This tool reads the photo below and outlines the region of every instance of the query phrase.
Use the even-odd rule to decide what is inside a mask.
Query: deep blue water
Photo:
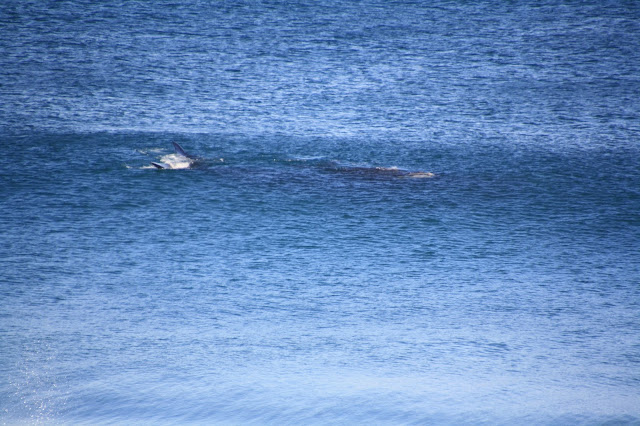
[[[0,424],[640,424],[640,2],[621,2],[281,1],[2,1],[0,11]],[[149,163],[169,158],[174,140],[202,160],[196,168],[157,171]]]

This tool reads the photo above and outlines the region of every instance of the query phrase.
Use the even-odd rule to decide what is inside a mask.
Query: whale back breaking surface
[[[434,172],[412,171],[403,168],[346,164],[342,162],[338,161],[322,159],[314,161],[309,161],[305,158],[289,159],[283,161],[302,164],[310,168],[324,169],[332,172],[366,178],[433,178],[437,176]],[[156,169],[164,170],[171,169],[185,169],[192,168],[197,165],[202,165],[209,162],[202,158],[188,154],[177,142],[172,142],[175,153],[165,155],[160,158],[161,161],[151,162],[151,166]],[[223,158],[216,161],[224,162]]]

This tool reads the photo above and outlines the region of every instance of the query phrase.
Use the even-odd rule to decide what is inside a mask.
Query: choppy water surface
[[[0,7],[0,236],[0,419],[1,423],[142,424],[561,424],[640,423],[640,68],[640,8],[634,3],[541,3],[367,2],[316,2],[4,2]],[[187,169],[173,151],[173,140],[199,159]],[[150,162],[177,164],[174,170],[155,170]]]

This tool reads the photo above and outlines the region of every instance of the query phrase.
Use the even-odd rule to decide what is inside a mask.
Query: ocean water
[[[0,7],[0,424],[640,424],[640,2],[362,1],[29,1],[3,0]],[[172,142],[178,142],[197,162],[174,154]],[[178,169],[157,171],[150,162],[166,162]]]

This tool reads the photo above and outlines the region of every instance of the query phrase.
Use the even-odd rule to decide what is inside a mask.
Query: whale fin
[[[165,163],[151,162],[151,163],[155,168],[160,169],[169,169],[170,167],[169,165]]]
[[[190,157],[178,143],[174,142],[172,142],[173,145],[176,153],[185,157]]]

